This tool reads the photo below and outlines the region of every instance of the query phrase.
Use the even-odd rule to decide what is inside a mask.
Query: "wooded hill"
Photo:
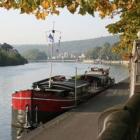
[[[106,43],[102,46],[96,47],[89,49],[86,53],[86,58],[93,59],[108,60],[122,60],[123,59],[121,55],[116,53],[116,52],[113,51],[113,49],[116,45],[117,44],[119,43],[116,43],[112,45],[108,44],[110,43]]]
[[[20,55],[16,49],[15,49],[10,45],[6,43],[2,44],[0,44],[0,66],[8,66],[19,65],[27,63],[27,60]]]
[[[119,36],[105,36],[107,37],[102,37],[91,39],[84,40],[72,41],[61,42],[60,47],[57,42],[54,49],[54,53],[56,53],[56,50],[59,50],[60,53],[65,52],[77,54],[86,53],[89,49],[100,46],[103,46],[106,42],[110,44],[111,45],[112,45],[117,42],[119,41]],[[38,50],[43,51],[47,53],[47,57],[48,56],[50,55],[51,47],[48,46],[47,43],[46,44],[34,45],[36,44],[30,45],[14,45],[14,46],[21,54],[28,51],[32,49],[40,49]]]
[[[22,53],[22,57],[23,55],[25,59],[26,58],[28,60],[47,60],[47,56],[45,52],[41,51],[38,49],[31,49],[27,51]]]

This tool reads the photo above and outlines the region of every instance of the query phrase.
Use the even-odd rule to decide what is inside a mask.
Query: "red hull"
[[[75,101],[73,98],[67,97],[63,97],[56,92],[46,91],[27,90],[23,90],[25,91],[20,91],[13,94],[12,95],[12,125],[19,127],[23,127],[25,128],[32,127],[35,125],[36,125],[41,122],[45,123],[45,122],[62,113],[69,109],[73,108],[75,103]]]
[[[25,91],[20,91],[13,94],[12,97],[12,108],[15,110],[21,110],[25,111],[27,106],[29,110],[35,110],[36,106],[38,110],[38,111],[55,112],[60,112],[65,110],[68,109],[72,108],[74,105],[75,101],[72,97],[71,99],[69,98],[62,97],[48,92],[47,90],[47,92],[31,90],[23,90]]]

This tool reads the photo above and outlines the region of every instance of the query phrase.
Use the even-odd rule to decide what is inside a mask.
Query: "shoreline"
[[[93,60],[84,60],[83,63],[90,64],[101,64],[114,65],[121,65],[128,66],[129,65],[129,61],[117,60],[119,61],[114,61],[108,60],[110,61],[103,60],[99,61]]]
[[[92,60],[88,59],[90,60],[28,60],[29,63],[45,63],[49,62],[56,63],[74,63],[75,62],[76,63],[77,62],[85,64],[95,64],[99,65],[97,64],[111,65],[123,65],[128,67],[129,65],[129,61],[117,60],[115,61],[114,59],[113,61],[109,60],[110,61],[102,60],[98,61],[96,60]]]

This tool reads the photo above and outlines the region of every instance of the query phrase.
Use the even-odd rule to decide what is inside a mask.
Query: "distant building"
[[[85,59],[86,57],[84,53],[82,53],[78,58],[81,60]]]

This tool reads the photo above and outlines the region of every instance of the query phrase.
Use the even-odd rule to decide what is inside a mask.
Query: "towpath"
[[[24,140],[92,140],[96,139],[98,131],[98,118],[102,111],[109,108],[119,104],[124,103],[128,99],[129,93],[129,86],[128,82],[129,80],[127,79],[117,84],[103,92],[99,95],[89,100],[86,103],[82,104],[77,108],[70,111],[59,116],[53,120],[40,127],[26,135],[23,139]]]

